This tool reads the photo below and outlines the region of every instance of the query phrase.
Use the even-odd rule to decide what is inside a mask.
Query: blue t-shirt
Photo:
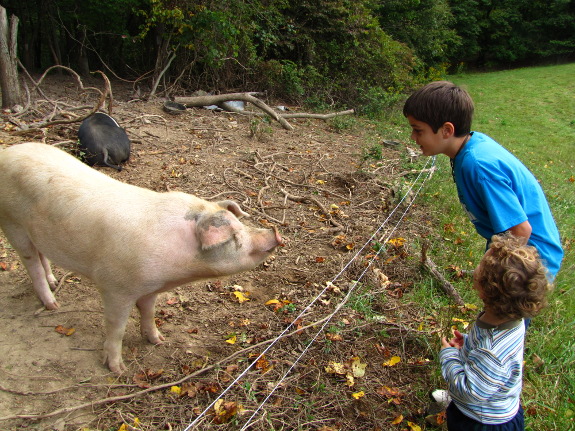
[[[532,228],[529,244],[536,247],[550,274],[554,277],[559,270],[563,256],[563,251],[558,230],[542,188],[533,174],[511,153],[487,135],[477,132],[472,132],[472,136],[453,161],[453,172],[460,202],[479,234],[489,241],[492,236],[528,220]]]

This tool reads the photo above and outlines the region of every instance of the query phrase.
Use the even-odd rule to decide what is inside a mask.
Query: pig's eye
[[[238,233],[234,233],[233,235],[233,239],[236,246],[236,249],[238,249],[242,247],[242,242],[239,234]]]

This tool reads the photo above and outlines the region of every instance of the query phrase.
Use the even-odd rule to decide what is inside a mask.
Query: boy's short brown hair
[[[551,289],[546,270],[535,247],[525,245],[525,240],[507,233],[493,236],[489,249],[483,257],[480,266],[480,271],[474,277],[479,286],[482,299],[497,316],[518,319],[522,317],[531,318],[547,305],[547,294]]]
[[[412,116],[417,120],[429,124],[435,134],[446,122],[450,122],[454,125],[456,137],[464,136],[470,133],[474,107],[473,101],[467,92],[449,81],[437,81],[428,84],[413,93],[404,104],[403,113],[405,117]]]

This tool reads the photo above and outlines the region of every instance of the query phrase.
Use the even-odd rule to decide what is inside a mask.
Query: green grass
[[[487,133],[515,154],[539,179],[547,196],[561,234],[565,252],[565,259],[556,280],[556,287],[550,298],[550,306],[532,322],[526,344],[523,404],[526,411],[526,429],[534,431],[559,430],[575,430],[575,259],[573,245],[575,238],[575,70],[575,63],[557,66],[527,68],[497,72],[457,75],[446,78],[468,90],[475,102],[476,112],[472,129]],[[434,218],[434,240],[430,251],[436,264],[443,268],[454,264],[464,269],[473,269],[483,253],[485,242],[476,232],[460,207],[452,181],[447,156],[437,156],[439,170],[427,184],[420,202]],[[377,133],[389,139],[399,139],[409,143],[409,127],[399,108],[379,124]],[[430,311],[438,305],[432,298],[437,294],[429,287],[429,280],[416,288],[411,299],[422,304],[427,304]],[[479,304],[470,286],[469,280],[453,282],[466,301]],[[536,355],[543,360],[542,366],[536,359]],[[453,230],[443,229],[451,223]]]

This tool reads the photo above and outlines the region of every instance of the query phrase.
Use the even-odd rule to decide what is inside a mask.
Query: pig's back
[[[11,223],[22,226],[39,250],[60,266],[88,275],[92,272],[88,268],[76,266],[78,262],[88,262],[98,254],[117,250],[128,237],[142,225],[146,224],[143,219],[149,216],[149,209],[158,198],[158,193],[120,182],[84,164],[74,157],[52,146],[36,143],[17,144],[0,152],[0,182],[2,189],[0,196],[0,225]]]

